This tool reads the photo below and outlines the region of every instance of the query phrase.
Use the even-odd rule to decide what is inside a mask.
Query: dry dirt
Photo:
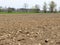
[[[0,14],[0,45],[60,45],[60,14]]]

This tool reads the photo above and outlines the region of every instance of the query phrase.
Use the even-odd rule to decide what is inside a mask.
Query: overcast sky
[[[18,8],[22,8],[25,2],[26,3],[30,6],[28,6],[29,8],[35,5],[35,4],[39,4],[42,9],[42,5],[43,5],[45,1],[48,5],[50,1],[53,1],[51,0],[0,0],[0,6],[5,7],[11,7]],[[60,0],[53,0],[57,5],[58,8],[60,5]]]

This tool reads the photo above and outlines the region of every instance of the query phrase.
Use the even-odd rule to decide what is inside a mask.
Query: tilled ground
[[[0,45],[60,45],[60,14],[16,14],[18,15],[14,14],[16,15],[12,14],[7,14],[3,15],[5,14],[0,14]]]

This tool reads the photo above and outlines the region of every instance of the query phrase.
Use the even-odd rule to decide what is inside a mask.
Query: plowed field
[[[60,45],[60,14],[0,14],[0,45]]]

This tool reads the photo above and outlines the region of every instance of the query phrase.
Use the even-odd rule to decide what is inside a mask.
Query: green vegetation
[[[37,4],[34,6],[32,6],[34,7],[29,9],[28,6],[29,5],[25,3],[23,8],[15,9],[16,8],[7,7],[9,8],[4,8],[0,7],[0,14],[26,14],[39,13],[59,13],[60,12],[60,8],[59,7],[59,11],[57,11],[55,2],[53,1],[51,1],[48,6],[46,2],[44,2],[43,9],[44,10],[40,10],[40,6]],[[48,7],[49,5],[49,9]]]
[[[0,12],[0,14],[35,14],[35,12],[27,12],[29,13],[23,12],[9,12],[11,13],[5,12]],[[37,14],[37,13],[36,12],[36,14]]]
[[[21,12],[10,12],[12,13],[4,12],[0,12],[0,14],[51,14],[49,13],[45,13],[43,12],[39,13],[31,12],[27,13]],[[59,13],[59,12],[58,11],[58,13]]]

